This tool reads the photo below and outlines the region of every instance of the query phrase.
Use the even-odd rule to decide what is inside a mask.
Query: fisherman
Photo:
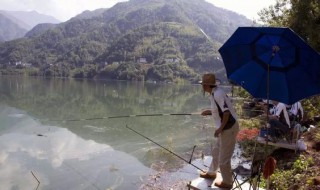
[[[216,129],[214,135],[217,139],[217,141],[214,145],[212,152],[212,161],[209,168],[208,172],[201,172],[200,175],[201,178],[215,179],[217,174],[218,168],[220,168],[222,179],[223,180],[219,182],[215,182],[214,185],[220,188],[232,188],[233,184],[232,172],[231,167],[231,160],[235,146],[236,142],[236,137],[239,130],[239,125],[237,121],[237,116],[233,106],[229,98],[222,88],[218,87],[216,84],[216,80],[215,75],[210,73],[211,74],[204,74],[201,83],[205,95],[206,91],[209,95],[209,98],[211,102],[211,109],[203,111],[201,115],[205,116],[208,115],[212,115],[215,121]]]

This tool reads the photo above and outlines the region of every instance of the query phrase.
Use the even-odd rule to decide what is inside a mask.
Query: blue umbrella
[[[274,100],[288,104],[292,104],[300,100],[320,93],[320,55],[313,49],[301,38],[290,29],[288,28],[264,27],[239,27],[234,33],[219,50],[224,62],[228,79],[240,85],[250,93],[253,97]]]

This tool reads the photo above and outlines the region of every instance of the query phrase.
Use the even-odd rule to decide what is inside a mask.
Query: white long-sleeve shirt
[[[284,116],[286,122],[288,125],[289,127],[290,125],[290,121],[289,116],[287,111],[286,106],[285,104],[279,102],[276,106],[275,109],[275,113],[274,115],[278,116],[279,118],[282,111]]]
[[[296,116],[297,115],[299,110],[300,110],[302,119],[304,114],[303,109],[301,104],[298,100],[298,102],[294,103],[291,108],[290,110],[290,114],[291,113]]]

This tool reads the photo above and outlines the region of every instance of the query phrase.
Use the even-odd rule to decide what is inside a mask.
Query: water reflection
[[[31,169],[40,179],[41,185],[47,189],[82,189],[102,189],[106,187],[114,189],[136,189],[142,182],[138,177],[148,175],[153,164],[158,162],[165,163],[167,169],[177,168],[176,163],[178,159],[169,154],[154,144],[125,128],[126,124],[132,128],[188,160],[191,154],[192,148],[197,145],[195,152],[199,153],[210,146],[213,135],[212,119],[199,116],[172,116],[90,120],[67,122],[62,120],[76,119],[145,114],[190,113],[199,112],[210,105],[209,99],[202,96],[201,87],[197,85],[152,84],[135,82],[113,81],[81,81],[73,80],[0,77],[0,130],[1,166],[1,172],[7,170],[11,171],[9,176],[0,176],[0,184],[3,180],[9,189],[32,189],[37,183],[30,173]]]
[[[41,183],[38,189],[104,189],[108,188],[115,189],[128,189],[133,188],[136,184],[135,190],[140,184],[140,177],[144,177],[151,173],[151,170],[144,166],[135,158],[123,152],[115,150],[106,144],[99,144],[92,140],[85,140],[79,137],[67,129],[51,126],[43,125],[31,118],[23,112],[12,108],[1,106],[0,116],[1,120],[0,129],[1,133],[0,140],[0,179],[1,189],[36,189],[37,183],[31,172],[32,170]]]
[[[81,119],[84,118],[95,118],[99,117],[138,114],[169,113],[189,113],[198,112],[209,105],[207,98],[202,97],[200,86],[193,85],[151,84],[134,82],[104,81],[48,80],[28,78],[1,78],[0,83],[1,88],[0,95],[0,104],[8,105],[25,111],[44,124],[64,127],[81,137],[88,140],[93,139],[99,143],[111,145],[113,148],[128,152],[136,152],[146,144],[145,140],[140,138],[123,128],[128,124],[136,129],[145,135],[167,145],[172,138],[174,144],[178,146],[193,147],[195,141],[190,139],[199,139],[193,134],[199,134],[199,128],[203,128],[204,122],[201,117],[194,117],[192,118],[183,116],[169,117],[155,117],[129,118],[109,120],[100,120],[69,122],[52,122],[47,120]],[[132,150],[130,146],[135,146],[137,148]],[[127,143],[129,146],[122,146]],[[186,149],[180,151],[184,153]],[[139,154],[140,158],[143,154]]]

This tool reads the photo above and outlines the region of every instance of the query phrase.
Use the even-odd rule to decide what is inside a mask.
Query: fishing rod
[[[99,117],[89,118],[75,119],[57,120],[47,120],[50,121],[60,121],[65,122],[82,121],[96,120],[109,119],[117,119],[122,118],[139,117],[146,117],[163,116],[186,116],[197,115],[201,115],[201,113],[171,113],[167,114],[145,114],[131,115],[115,116]]]
[[[203,172],[206,172],[197,166],[191,163],[192,158],[194,150],[196,146],[196,144],[193,148],[192,154],[190,160],[188,161],[182,157],[173,152],[167,148],[163,146],[149,138],[140,133],[135,130],[131,128],[126,125],[126,128],[141,136],[146,139],[155,144],[164,149],[175,156],[187,163]]]

